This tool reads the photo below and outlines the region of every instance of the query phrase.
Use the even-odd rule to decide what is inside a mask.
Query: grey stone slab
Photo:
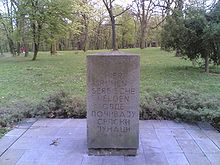
[[[132,157],[134,156],[127,157],[126,155],[125,160],[125,165],[146,165],[145,156],[143,154],[139,154],[139,155]]]
[[[23,154],[24,154],[25,150],[18,150],[10,149],[0,157],[0,164],[3,165],[12,165],[16,164]]]
[[[187,153],[185,154],[188,161],[189,161],[190,165],[211,165],[211,163],[205,155],[201,153]]]
[[[33,126],[35,127],[31,127],[23,136],[24,137],[52,137],[56,135],[59,129],[60,128],[54,127],[43,127]]]
[[[191,153],[194,154],[192,153],[196,154],[200,154],[204,153],[202,151],[195,141],[193,140],[178,139],[177,141],[184,153],[188,153],[189,154]]]
[[[137,155],[143,154],[144,152],[143,146],[141,140],[139,140],[139,147],[137,151]]]
[[[104,156],[103,159],[102,165],[125,165],[125,161],[124,156]]]
[[[45,126],[49,127],[48,126],[51,120],[52,122],[52,119],[47,119],[41,118],[43,119],[39,119],[31,126],[34,127],[47,127]]]
[[[196,142],[204,153],[208,154],[209,153],[220,153],[220,151],[218,147],[209,139],[200,139],[196,140]]]
[[[172,121],[168,120],[166,121],[168,128],[172,129],[175,128],[184,128],[183,124],[180,122]]]
[[[142,141],[142,145],[143,147],[144,153],[159,153],[163,152],[162,149],[160,142],[156,139],[154,140],[146,140]]]
[[[170,121],[166,121],[167,125],[167,128],[163,128],[153,129],[149,126],[140,128],[140,138],[137,156],[131,157],[121,157],[89,156],[88,155],[86,135],[86,120],[77,120],[77,122],[73,119],[66,120],[59,120],[55,121],[64,123],[60,128],[54,123],[50,128],[57,128],[58,132],[54,135],[43,133],[47,131],[43,128],[49,128],[47,125],[41,126],[34,126],[32,129],[38,128],[40,133],[41,127],[44,132],[39,136],[34,131],[34,135],[26,136],[25,135],[29,130],[19,138],[20,131],[17,129],[1,139],[0,140],[0,152],[2,155],[0,158],[0,165],[14,165],[12,164],[20,165],[40,165],[38,164],[47,165],[65,164],[81,165],[85,165],[89,164],[93,165],[110,164],[131,165],[136,164],[140,165],[153,164],[157,165],[164,164],[173,164],[177,165],[181,164],[200,165],[207,165],[211,164],[218,165],[220,164],[220,144],[219,135],[217,131],[210,129],[201,129],[197,126],[199,128],[186,129],[184,124],[185,133],[181,127],[178,128],[174,126],[168,127]],[[187,131],[194,139],[189,139],[184,135]],[[46,124],[50,124],[49,119]],[[149,121],[149,125],[153,121]],[[68,125],[72,122],[71,126]],[[178,133],[174,132],[177,130]],[[55,143],[51,145],[54,141]]]
[[[73,165],[74,163],[74,158],[76,162],[77,161],[79,160],[77,159],[80,159],[80,163],[77,162],[77,164],[81,164],[82,160],[82,155],[80,154],[73,154],[71,151],[67,150],[45,150],[45,152],[41,158],[39,164],[45,165],[49,164],[53,165],[66,164],[64,165],[70,164],[70,160],[71,161]]]
[[[161,153],[147,153],[145,154],[146,164],[149,165],[168,165],[168,162],[163,152],[159,152]]]
[[[162,129],[155,129],[156,134],[159,139],[161,138],[174,137],[174,135],[172,131],[170,131],[172,130],[168,128],[164,128]]]
[[[14,142],[17,138],[18,137],[10,136],[5,136],[1,138],[0,141],[0,155],[2,155]]]
[[[220,154],[218,153],[214,154],[206,154],[212,165],[219,165],[220,163]]]
[[[62,119],[39,119],[31,126],[36,127],[62,127],[65,123],[66,121]]]
[[[197,122],[197,124],[201,129],[206,130],[215,130],[215,128],[211,126],[208,122]]]
[[[188,161],[183,153],[165,153],[167,159],[169,163],[169,165],[190,165]]]
[[[144,139],[148,140],[150,139],[154,140],[152,139],[157,139],[157,135],[156,134],[155,129],[151,128],[144,128],[146,129],[141,129],[140,134],[141,141],[142,140],[146,140]]]
[[[216,130],[205,130],[202,132],[205,132],[203,133],[207,135],[205,136],[207,136],[212,140],[220,140],[220,132],[219,132]]]
[[[39,165],[39,162],[37,161],[19,161],[15,164],[18,165]]]
[[[78,154],[68,153],[69,154],[65,154],[65,155],[61,160],[59,164],[60,165],[81,165],[83,161],[83,156],[82,154]]]
[[[156,129],[163,129],[163,128],[167,129],[168,128],[167,121],[165,120],[152,120],[153,127]]]
[[[78,128],[86,128],[86,119],[67,119],[63,124],[61,127],[67,128],[71,127]]]
[[[220,149],[220,140],[216,139],[218,140],[213,140],[213,141],[218,148]]]
[[[139,140],[139,89],[140,67],[140,57],[137,55],[128,55],[116,54],[114,55],[91,55],[87,56],[87,118],[87,122],[88,148],[95,149],[99,148],[104,149],[117,149],[117,148],[122,150],[127,148],[129,150],[138,148]]]
[[[18,123],[15,128],[22,129],[27,129],[31,127],[37,120],[38,119],[32,118],[27,118],[29,119],[25,119]]]
[[[102,158],[104,157],[96,156],[89,156],[85,155],[83,156],[82,165],[102,165]]]
[[[209,139],[207,135],[200,129],[196,129],[198,130],[187,130],[187,131],[193,138],[194,139]]]
[[[183,152],[176,140],[176,139],[171,136],[172,137],[160,138],[159,139],[160,143],[162,148],[164,152],[173,153],[179,153]]]
[[[54,138],[53,140],[49,139],[42,139],[42,141],[43,141],[39,147],[40,149],[55,150],[53,151],[60,150],[68,150],[72,152],[72,153],[79,154],[86,154],[87,152],[87,147],[86,139],[82,140],[77,140],[70,138]]]
[[[22,129],[16,128],[8,132],[5,136],[13,136],[18,137],[22,135],[26,130],[27,129]]]
[[[152,121],[150,120],[140,120],[139,123],[139,128],[142,129],[147,129],[145,128],[149,129],[149,128],[153,129]]]
[[[177,129],[172,129],[171,131],[176,139],[189,139],[187,140],[192,139],[192,136],[184,129],[181,128]]]
[[[27,137],[21,137],[19,140],[14,143],[11,147],[13,149],[24,149],[29,150],[33,149],[47,147],[45,146],[49,145],[51,140],[47,138],[42,138],[40,139],[36,137],[31,137],[33,138]]]
[[[200,127],[195,123],[182,123],[182,126],[187,130],[200,130]]]
[[[67,128],[63,127],[61,128],[57,131],[57,132],[55,136],[58,137],[68,137],[66,138],[70,137],[68,138],[72,137],[73,138],[78,136],[78,132],[76,131],[79,131],[75,129],[77,128],[71,127],[65,127]],[[86,131],[84,130],[83,130],[84,132]]]
[[[22,164],[22,163],[26,164],[27,163],[34,164],[38,164],[42,158],[43,156],[47,151],[45,150],[39,150],[36,148],[37,149],[27,150],[25,152],[21,157],[17,163],[18,164]]]

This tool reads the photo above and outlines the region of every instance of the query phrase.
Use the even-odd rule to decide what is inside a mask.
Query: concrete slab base
[[[184,123],[178,123],[173,121],[161,120],[159,121],[155,120],[139,121],[140,126],[139,147],[137,151],[130,150],[130,155],[120,156],[113,156],[119,153],[113,153],[116,151],[107,151],[113,154],[106,156],[106,152],[102,151],[89,151],[87,147],[86,119],[41,119],[37,120],[30,119],[22,123],[9,132],[2,138],[0,140],[0,165],[84,165],[199,165],[220,165],[220,133],[207,123],[196,123],[192,124]],[[99,155],[97,156],[89,156],[88,153],[91,155]]]
[[[136,156],[137,154],[137,149],[88,149],[88,153],[89,155],[100,156]]]

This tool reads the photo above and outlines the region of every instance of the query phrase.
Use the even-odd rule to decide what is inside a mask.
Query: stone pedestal
[[[136,155],[139,143],[139,89],[140,67],[140,59],[138,55],[117,54],[113,53],[111,54],[107,54],[91,55],[87,56],[87,139],[89,155]]]

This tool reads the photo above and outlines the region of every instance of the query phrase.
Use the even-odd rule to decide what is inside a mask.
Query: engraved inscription
[[[103,77],[107,80],[101,79],[92,79],[92,84],[96,86],[91,89],[91,91],[92,97],[96,97],[98,104],[94,104],[94,109],[96,110],[91,112],[91,116],[97,118],[97,128],[99,132],[104,133],[123,133],[130,132],[131,128],[130,127],[130,118],[132,118],[136,115],[133,111],[129,111],[129,107],[127,106],[132,98],[136,93],[136,89],[132,87],[128,87],[128,84],[126,79],[127,75],[122,72],[111,72],[109,73],[105,73]],[[96,109],[102,109],[98,111]]]

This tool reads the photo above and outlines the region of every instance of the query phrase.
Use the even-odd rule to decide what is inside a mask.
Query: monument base
[[[98,156],[136,156],[137,154],[137,149],[108,149],[110,148],[106,149],[102,148],[98,149],[93,149],[89,148],[88,151],[88,155],[93,156],[91,155]]]

